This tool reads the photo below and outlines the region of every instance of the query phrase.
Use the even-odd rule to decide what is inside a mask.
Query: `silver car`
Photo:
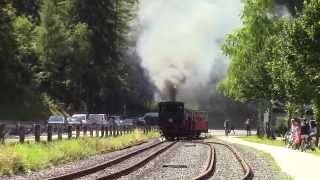
[[[64,116],[56,115],[52,115],[54,116],[50,116],[48,120],[48,124],[65,124],[65,117]]]

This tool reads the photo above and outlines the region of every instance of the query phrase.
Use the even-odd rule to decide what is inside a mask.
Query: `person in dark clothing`
[[[250,120],[249,117],[245,122],[245,124],[247,132],[247,136],[250,136],[251,134]]]
[[[224,123],[225,134],[227,137],[230,132],[230,124],[229,120],[225,120]]]
[[[301,125],[301,135],[309,135],[310,131],[310,127],[309,124],[306,119],[304,119]]]

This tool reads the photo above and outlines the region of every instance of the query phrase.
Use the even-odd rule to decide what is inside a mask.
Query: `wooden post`
[[[62,140],[62,136],[63,126],[58,126],[58,140]]]
[[[5,124],[1,124],[0,127],[0,140],[1,144],[4,144],[5,142],[5,137],[6,132],[5,128],[6,130],[6,125]]]
[[[35,140],[36,142],[40,142],[40,138],[41,132],[40,133],[41,128],[40,130],[40,125],[38,124],[36,124],[34,128],[35,128],[34,131],[35,129],[34,133],[35,131]]]
[[[20,126],[19,129],[19,141],[20,143],[24,143],[25,139],[25,130],[24,126]]]
[[[93,127],[94,126],[90,125],[90,136],[93,137]]]
[[[52,125],[48,125],[47,130],[47,141],[50,142],[52,141],[53,128]]]
[[[101,125],[101,137],[104,137],[104,125]]]
[[[115,126],[113,124],[112,129],[112,136],[115,136]]]
[[[87,136],[87,125],[84,125],[83,128],[83,136]]]
[[[67,129],[68,133],[68,139],[71,139],[72,137],[72,126],[70,125],[68,125],[68,131]]]
[[[124,135],[123,134],[123,128],[124,127],[120,126],[120,136]]]
[[[105,128],[105,136],[108,137],[109,136],[108,127],[107,125]]]
[[[97,124],[95,128],[96,128],[96,137],[99,137],[99,128]]]
[[[76,138],[79,138],[80,136],[80,125],[76,125]]]

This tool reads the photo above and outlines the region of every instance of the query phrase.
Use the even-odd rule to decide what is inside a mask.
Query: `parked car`
[[[64,116],[56,115],[52,115],[54,116],[50,116],[48,120],[48,124],[65,124],[66,120],[65,122],[65,117]]]
[[[144,120],[144,122],[148,125],[155,126],[153,125],[158,125],[159,121],[159,113],[155,112],[148,112],[150,113],[146,113],[143,117],[139,119],[140,121]]]
[[[128,119],[124,119],[123,121],[123,125],[126,126],[133,126],[134,124],[134,119],[126,118]]]
[[[106,115],[104,114],[89,114],[87,120],[87,124],[92,124],[105,125],[109,125],[108,119]]]
[[[111,125],[118,126],[122,126],[123,124],[123,120],[121,120],[121,117],[117,115],[112,115],[108,117]]]
[[[73,115],[72,116],[72,117],[67,118],[68,125],[69,124],[87,124],[87,115],[85,114],[75,114]]]

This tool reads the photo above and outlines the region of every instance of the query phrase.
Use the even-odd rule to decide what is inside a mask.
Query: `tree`
[[[43,92],[47,92],[61,102],[64,102],[66,107],[73,107],[77,110],[80,110],[81,99],[85,98],[85,92],[83,92],[82,86],[84,83],[82,79],[88,71],[89,55],[91,45],[88,41],[90,34],[86,24],[82,23],[72,23],[73,1],[55,0],[44,0],[40,13],[41,19],[40,34],[38,42],[39,53],[42,66],[42,70],[37,77],[41,83]]]
[[[86,84],[86,90],[88,95],[87,99],[88,107],[90,112],[108,112],[119,113],[122,111],[125,99],[123,98],[128,91],[127,86],[128,68],[124,60],[127,48],[127,34],[129,26],[129,22],[132,17],[132,7],[136,2],[133,0],[128,1],[122,0],[85,0],[76,2],[74,21],[79,21],[88,24],[88,28],[93,32],[89,42],[92,44],[92,51],[90,55],[91,70],[88,72]]]

